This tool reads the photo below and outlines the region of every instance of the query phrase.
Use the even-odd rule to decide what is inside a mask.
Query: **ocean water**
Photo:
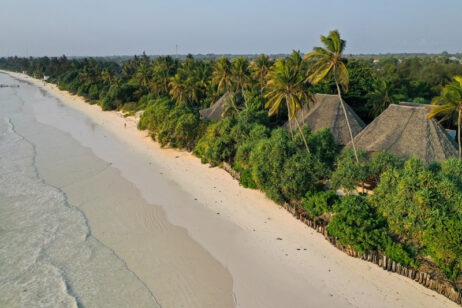
[[[15,91],[28,91],[24,88],[0,88],[0,307],[160,307],[155,296],[112,250],[93,237],[85,216],[79,209],[68,202],[66,195],[62,190],[46,182],[41,176],[36,164],[37,154],[35,144],[21,134],[17,127],[28,127],[36,130],[41,128],[31,115],[24,111],[25,103]],[[4,74],[0,74],[0,83],[19,84],[14,79]]]

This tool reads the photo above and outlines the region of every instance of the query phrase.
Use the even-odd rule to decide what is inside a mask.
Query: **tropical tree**
[[[176,60],[169,56],[164,57],[159,57],[154,60],[152,72],[153,76],[151,83],[151,87],[156,91],[158,95],[161,94],[168,94],[169,92],[168,86],[171,80],[170,78],[174,76],[176,72],[178,64]]]
[[[214,66],[214,70],[212,74],[212,83],[216,85],[217,85],[218,91],[219,91],[224,88],[227,92],[231,89],[232,82],[231,63],[228,58],[224,57],[220,57],[216,62]]]
[[[359,164],[359,160],[354,140],[353,135],[344,103],[341,94],[340,84],[342,85],[346,91],[348,90],[349,80],[349,75],[344,61],[342,58],[342,53],[346,46],[346,41],[341,39],[338,30],[329,31],[328,37],[321,35],[321,40],[325,47],[314,47],[312,52],[305,55],[304,59],[308,61],[314,61],[314,62],[311,68],[307,73],[308,77],[307,80],[313,84],[317,84],[329,76],[333,77],[336,85],[338,97],[343,110],[350,135],[352,145],[356,160]]]
[[[185,83],[183,79],[180,74],[176,73],[174,77],[171,77],[171,81],[169,83],[170,90],[169,93],[176,101],[177,103],[184,102],[187,96],[187,92]]]
[[[442,117],[441,121],[448,120],[453,120],[458,127],[458,137],[459,155],[459,159],[462,159],[461,131],[462,117],[462,76],[455,76],[454,81],[445,86],[442,91],[440,96],[434,98],[432,104],[437,105],[431,111],[428,116],[428,118],[432,118],[440,114]]]
[[[104,69],[101,73],[101,79],[102,79],[104,84],[107,85],[111,85],[111,84],[113,80],[113,72],[107,69]]]
[[[251,81],[248,60],[243,57],[239,57],[232,60],[231,71],[231,79],[234,85],[236,91],[240,90],[245,101],[245,95],[244,91],[249,85]]]
[[[373,87],[373,91],[367,94],[368,100],[366,105],[369,109],[370,115],[375,118],[383,112],[389,105],[394,103],[403,97],[397,94],[391,82],[383,78],[378,78],[380,79],[375,80],[372,86]]]
[[[268,92],[265,96],[268,100],[264,108],[269,108],[269,114],[270,116],[278,112],[283,100],[286,104],[288,114],[289,124],[290,127],[291,119],[295,119],[296,124],[304,142],[307,151],[310,152],[306,139],[302,131],[298,120],[296,116],[296,112],[304,102],[303,99],[309,93],[305,93],[304,78],[300,71],[287,59],[278,59],[269,74],[269,80],[267,84]],[[293,137],[293,133],[291,127],[289,129]]]
[[[238,98],[235,93],[231,93],[226,99],[226,104],[225,102],[224,109],[222,115],[222,117],[233,116],[237,114],[241,111],[241,108],[238,107]]]
[[[141,62],[135,75],[135,78],[144,89],[148,89],[149,84],[151,79],[151,68],[149,63],[148,60],[144,60],[146,61]]]
[[[259,80],[260,88],[260,93],[262,96],[265,83],[266,83],[267,77],[273,63],[272,62],[269,57],[263,54],[259,55],[254,61],[253,60],[249,67],[251,71],[251,75],[255,80]]]

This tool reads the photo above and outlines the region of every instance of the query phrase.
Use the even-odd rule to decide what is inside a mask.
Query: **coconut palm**
[[[238,98],[235,93],[231,93],[226,99],[226,104],[225,102],[224,109],[222,115],[222,117],[234,116],[239,113],[242,109],[243,108],[238,107]]]
[[[455,81],[450,83],[444,87],[442,91],[440,96],[434,98],[432,104],[437,105],[431,111],[428,116],[428,118],[432,118],[438,115],[442,116],[441,121],[448,120],[454,120],[455,124],[457,124],[458,130],[458,139],[459,155],[459,159],[462,159],[461,129],[462,119],[462,76],[455,76],[454,79]]]
[[[282,102],[285,101],[288,113],[289,127],[292,119],[295,119],[296,124],[304,142],[307,151],[310,152],[308,145],[297,118],[296,115],[297,110],[300,109],[303,102],[301,98],[305,96],[304,77],[296,67],[292,66],[290,60],[278,59],[269,74],[269,80],[267,84],[268,92],[264,97],[269,99],[264,107],[269,109],[269,114],[270,116],[278,112]],[[290,126],[289,128],[293,139],[293,133]]]
[[[170,79],[169,85],[170,89],[169,94],[175,99],[177,103],[183,102],[186,100],[187,94],[186,86],[184,81],[180,74],[175,74],[175,76]]]
[[[146,61],[148,60],[141,62],[135,75],[136,79],[143,88],[148,89],[152,74],[151,73],[151,67],[148,61]]]
[[[168,87],[172,77],[176,74],[177,67],[179,63],[170,56],[165,57],[160,57],[156,58],[153,64],[152,73],[153,78],[152,78],[150,86],[156,91],[158,95],[163,94],[168,94],[169,92]]]
[[[233,84],[236,91],[240,90],[245,101],[246,101],[245,96],[244,90],[248,87],[251,81],[248,60],[243,57],[239,57],[232,60],[231,71],[231,79]]]
[[[223,88],[227,91],[229,91],[231,87],[232,83],[231,64],[229,60],[225,57],[220,57],[216,62],[214,66],[214,70],[212,74],[212,83],[216,85],[217,85],[218,91],[222,90]]]
[[[384,110],[388,108],[389,105],[394,103],[403,97],[397,94],[391,83],[388,80],[381,78],[378,79],[373,82],[373,91],[367,95],[368,99],[368,103],[366,105],[370,111],[370,115],[374,118],[381,114]]]
[[[344,103],[341,95],[340,84],[347,90],[349,83],[349,75],[344,61],[342,58],[342,53],[346,46],[346,41],[341,39],[338,30],[329,31],[328,37],[321,35],[321,40],[325,47],[314,47],[312,52],[306,54],[304,58],[305,60],[314,62],[310,70],[307,72],[308,76],[307,81],[313,84],[317,84],[329,76],[333,78],[336,84],[338,96],[343,110],[350,135],[352,145],[357,163],[359,163],[359,160],[351,128]]]
[[[260,93],[262,96],[264,87],[267,79],[267,76],[273,63],[272,62],[269,57],[263,54],[259,55],[254,61],[253,60],[249,67],[251,71],[251,75],[255,80],[259,80],[260,86]]]
[[[306,64],[303,60],[303,58],[300,52],[301,51],[297,51],[293,50],[290,56],[287,57],[287,59],[290,63],[290,64],[297,72],[301,74],[305,72],[306,68]]]
[[[101,73],[101,79],[102,79],[104,84],[107,85],[111,85],[111,84],[113,80],[113,72],[107,69],[104,69]]]

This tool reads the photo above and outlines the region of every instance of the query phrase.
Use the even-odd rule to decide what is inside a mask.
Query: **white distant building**
[[[48,80],[50,76],[43,75],[43,80],[46,81]]]
[[[374,59],[373,62],[375,64],[379,63],[381,61],[378,59]]]

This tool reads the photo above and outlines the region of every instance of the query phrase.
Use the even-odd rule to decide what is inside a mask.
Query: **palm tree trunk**
[[[334,70],[334,77],[338,93],[338,97],[343,110],[346,121],[350,136],[352,145],[357,163],[359,163],[359,160],[356,148],[354,141],[354,139],[349,121],[348,117],[347,112],[342,99],[341,94],[340,88],[338,83],[337,78]]]
[[[462,151],[461,134],[461,130],[462,112],[462,108],[459,108],[458,119],[458,138],[459,156],[459,160],[462,160]]]
[[[263,73],[261,70],[260,75],[260,93],[262,97],[263,89]]]
[[[295,114],[295,117],[294,117],[298,128],[304,142],[307,152],[310,153],[310,151],[305,137],[301,129],[300,125],[296,116]]]
[[[241,85],[241,89],[242,95],[244,99],[244,102],[247,108],[247,101],[245,97],[244,88],[242,82]]]
[[[293,130],[292,132],[292,127],[291,123],[290,116],[289,104],[287,98],[286,99],[286,103],[288,114],[288,119],[289,129],[291,136],[292,140],[294,139]]]
[[[295,114],[294,118],[298,129],[301,135],[304,142],[304,144],[308,153],[310,153],[310,151],[305,137],[298,121],[296,114]],[[288,109],[289,117],[289,130],[290,128],[290,120],[291,122],[290,115],[290,110]],[[288,99],[286,96],[287,109],[288,108],[289,108]],[[292,133],[292,137],[293,139],[293,135]]]

